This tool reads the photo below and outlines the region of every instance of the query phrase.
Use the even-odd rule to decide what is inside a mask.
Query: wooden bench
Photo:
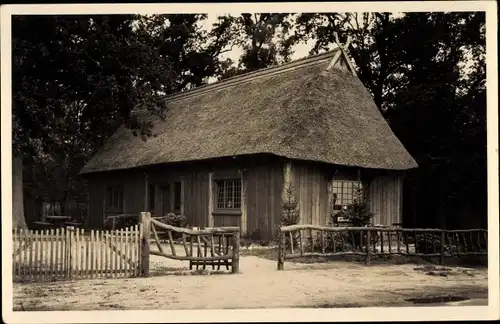
[[[233,265],[232,264],[231,260],[218,260],[214,261],[190,261],[189,263],[189,267],[191,271],[195,265],[197,270],[198,270],[201,265],[204,271],[205,270],[207,266],[211,266],[214,271],[216,266],[219,271],[221,266],[225,266],[227,271],[228,269],[229,271],[229,266]]]

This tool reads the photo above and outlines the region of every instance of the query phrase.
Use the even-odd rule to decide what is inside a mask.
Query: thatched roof
[[[348,166],[382,169],[403,170],[418,166],[393,133],[360,80],[349,71],[335,68],[326,70],[336,50],[279,66],[250,73],[167,97],[168,109],[165,121],[154,120],[153,133],[157,135],[144,141],[139,137],[134,137],[128,129],[119,129],[91,159],[80,173],[87,173],[130,168],[157,164],[208,159],[260,153],[266,153],[293,159],[308,160]]]

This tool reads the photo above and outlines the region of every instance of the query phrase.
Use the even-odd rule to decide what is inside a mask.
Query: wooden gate
[[[135,276],[139,274],[141,266],[140,261],[140,246],[141,228],[138,224],[127,228],[111,231],[101,231],[70,228],[64,228],[41,230],[13,230],[13,279],[17,281],[68,278],[90,278]]]
[[[204,269],[208,266],[219,269],[224,265],[228,270],[230,266],[232,273],[239,273],[239,261],[240,231],[239,227],[231,227],[209,228],[197,230],[175,227],[161,222],[151,217],[149,212],[145,212],[141,214],[141,222],[144,228],[142,244],[142,255],[143,275],[148,275],[149,271],[149,254],[166,257],[172,259],[184,261],[189,261],[191,270],[195,265],[198,269],[200,266]],[[164,247],[159,237],[160,233],[166,236],[168,245]],[[150,249],[149,240],[151,236],[158,249],[157,251]]]

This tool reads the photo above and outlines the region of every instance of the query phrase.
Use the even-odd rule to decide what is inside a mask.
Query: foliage
[[[340,217],[346,220],[349,224],[349,226],[358,227],[362,227],[370,224],[371,220],[374,215],[370,210],[368,205],[362,188],[357,188],[355,192],[355,196],[352,204],[347,206],[342,210],[332,217]]]
[[[282,201],[282,207],[281,226],[286,226],[298,224],[300,221],[300,212],[299,208],[298,203],[295,197],[295,190],[292,184],[288,183],[285,186],[285,194]]]
[[[13,154],[22,156],[28,167],[24,170],[27,179],[31,181],[32,193],[38,200],[60,201],[65,214],[68,207],[85,199],[85,183],[78,176],[78,172],[86,161],[121,124],[130,128],[135,135],[150,136],[149,124],[141,122],[130,113],[137,106],[145,108],[161,117],[166,106],[160,92],[170,80],[169,62],[160,57],[145,35],[135,32],[133,28],[134,15],[64,16],[36,16],[16,16],[12,18],[13,90]]]
[[[329,226],[335,226],[337,217],[345,219],[347,226],[356,227],[364,227],[370,224],[374,215],[370,210],[365,197],[364,190],[361,188],[357,188],[355,192],[353,203],[335,214],[332,214],[330,219]],[[366,239],[366,233],[361,238],[358,231],[343,231],[339,232],[325,232],[325,236],[326,252],[332,252],[351,251],[354,249],[361,249]],[[319,249],[320,251],[322,245],[321,238],[318,234],[314,242],[315,249]]]
[[[220,55],[232,49],[232,45],[235,35],[232,20],[222,16],[215,21],[210,30],[205,30],[200,26],[207,18],[207,14],[158,14],[160,15],[143,16],[139,17],[139,31],[151,39],[151,46],[157,49],[160,56],[167,58],[170,64],[172,79],[164,93],[168,94],[193,88],[207,83],[208,78],[220,74],[223,63],[220,59]]]
[[[284,185],[284,196],[282,200],[282,210],[280,226],[287,226],[299,224],[300,220],[300,211],[299,206],[297,200],[295,196],[295,189],[293,185],[289,182]],[[291,238],[294,246],[297,246],[299,239],[299,233],[296,231],[294,231]],[[290,237],[285,237],[285,247],[288,247],[290,244]]]
[[[166,108],[160,92],[165,84],[169,84],[169,62],[157,54],[156,49],[149,44],[149,40],[142,34],[134,32],[132,25],[135,17],[130,15],[96,16],[17,16],[13,18],[13,28],[12,47],[14,60],[13,65],[13,97],[15,125],[15,138],[22,149],[50,152],[73,143],[87,153],[91,153],[94,146],[98,145],[114,131],[119,124],[124,123],[133,130],[147,136],[147,130],[141,128],[139,122],[129,114],[139,103],[152,111],[159,113]]]
[[[159,221],[168,225],[170,225],[176,227],[184,228],[188,226],[187,221],[187,217],[184,215],[172,213],[163,216],[157,219]],[[182,233],[181,233],[173,231],[171,232],[173,240],[174,239],[178,239],[182,237]],[[167,235],[165,234],[159,234],[159,237],[169,239]]]
[[[187,226],[187,217],[184,215],[172,213],[169,213],[161,218],[161,221],[169,225],[176,227],[180,227],[182,228]]]
[[[219,79],[223,79],[243,73],[248,72],[278,64],[284,62],[288,62],[292,53],[292,47],[295,42],[294,36],[290,34],[291,22],[288,18],[292,15],[285,13],[243,13],[235,17],[229,15],[220,17],[221,20],[232,26],[233,40],[233,44],[242,48],[243,53],[237,66],[234,66],[234,62],[230,59],[225,61],[223,65],[223,69]]]
[[[441,240],[439,235],[432,233],[426,233],[422,234],[415,234],[415,245],[416,253],[422,253],[427,254],[440,253],[441,247]],[[445,250],[449,250],[449,248],[445,243]]]
[[[162,119],[166,109],[164,95],[202,84],[206,78],[217,73],[219,56],[228,41],[226,24],[218,24],[208,33],[200,30],[197,24],[205,15],[163,15],[143,16],[127,15],[69,16],[14,16],[12,22],[13,80],[13,132],[14,154],[22,153],[26,166],[24,174],[32,189],[31,194],[39,200],[58,201],[63,207],[63,213],[68,212],[66,207],[86,200],[86,184],[77,174],[89,158],[120,125],[130,128],[134,135],[140,136],[145,140],[152,135],[151,123],[141,121],[131,110],[142,107]]]

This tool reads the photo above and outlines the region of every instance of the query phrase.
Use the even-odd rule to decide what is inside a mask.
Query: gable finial
[[[347,50],[351,42],[351,35],[347,35],[347,39],[345,44],[342,44],[339,39],[339,37],[337,31],[336,32],[335,30],[334,35],[335,42],[339,50],[337,52],[331,61],[326,69],[326,70],[330,70],[337,62],[340,58],[342,56],[344,56],[344,58],[347,63],[349,70],[356,76],[358,75],[357,74],[354,67],[351,62],[348,55],[347,54]]]

